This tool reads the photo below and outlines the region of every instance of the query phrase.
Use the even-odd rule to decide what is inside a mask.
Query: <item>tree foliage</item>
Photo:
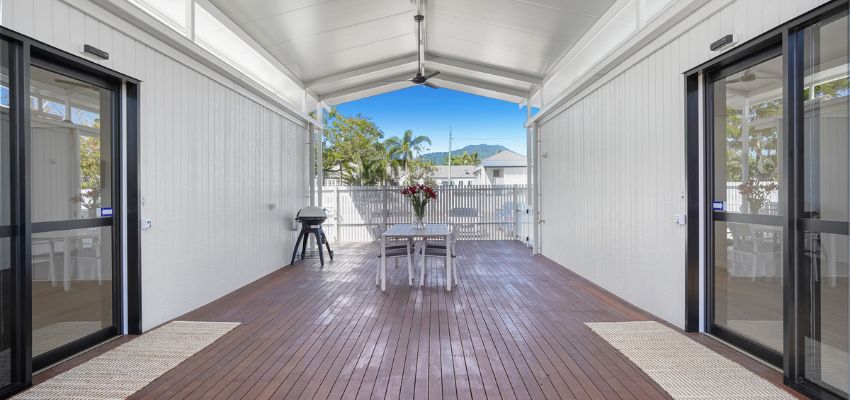
[[[323,133],[323,170],[327,173],[338,172],[344,184],[361,186],[388,184],[399,177],[402,171],[408,172],[415,165],[421,172],[422,168],[417,158],[431,141],[427,136],[416,136],[409,129],[400,137],[394,137],[384,140],[384,132],[370,119],[361,115],[347,116],[332,110],[325,122]]]
[[[465,151],[461,154],[453,154],[451,158],[447,155],[444,159],[444,164],[449,165],[465,165],[474,166],[479,165],[481,161],[478,153],[476,152],[471,153],[471,154]]]
[[[426,150],[425,144],[431,146],[431,141],[429,137],[425,136],[415,136],[411,130],[406,130],[401,137],[392,137],[386,140],[384,144],[388,154],[395,175],[398,176],[398,170],[408,171],[409,163],[423,151]]]

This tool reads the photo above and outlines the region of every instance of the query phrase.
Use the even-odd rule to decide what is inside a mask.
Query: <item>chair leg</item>
[[[427,261],[425,256],[424,254],[424,250],[419,250],[423,252],[420,255],[420,275],[419,286],[421,286],[424,284],[425,274],[425,269],[427,265]]]
[[[457,285],[458,283],[458,267],[457,260],[455,259],[453,260],[452,261],[452,265],[453,273],[454,285]]]
[[[55,244],[51,239],[50,244],[50,249],[49,253],[50,257],[49,264],[49,278],[51,281],[51,286],[56,286],[56,275],[55,252]]]

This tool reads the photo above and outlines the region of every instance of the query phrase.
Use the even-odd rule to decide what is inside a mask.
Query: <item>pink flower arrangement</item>
[[[435,190],[429,186],[421,184],[416,184],[403,188],[400,193],[405,197],[409,198],[413,207],[414,214],[420,222],[424,216],[426,205],[431,201],[437,199],[437,194]]]

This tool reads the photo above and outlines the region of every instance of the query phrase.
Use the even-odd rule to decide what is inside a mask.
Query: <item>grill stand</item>
[[[321,266],[324,266],[324,255],[322,247],[323,243],[327,249],[330,259],[333,260],[333,252],[330,247],[327,239],[322,229],[321,225],[309,225],[302,223],[302,228],[300,232],[294,248],[290,265],[294,264],[298,253],[299,245],[301,246],[301,259],[305,259],[306,250],[308,243],[309,236],[311,233],[315,236],[318,246],[319,257]]]

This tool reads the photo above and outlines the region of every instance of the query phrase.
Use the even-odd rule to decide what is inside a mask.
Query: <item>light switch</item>
[[[687,214],[678,214],[674,215],[674,222],[677,224],[682,225],[686,225],[687,223]]]

